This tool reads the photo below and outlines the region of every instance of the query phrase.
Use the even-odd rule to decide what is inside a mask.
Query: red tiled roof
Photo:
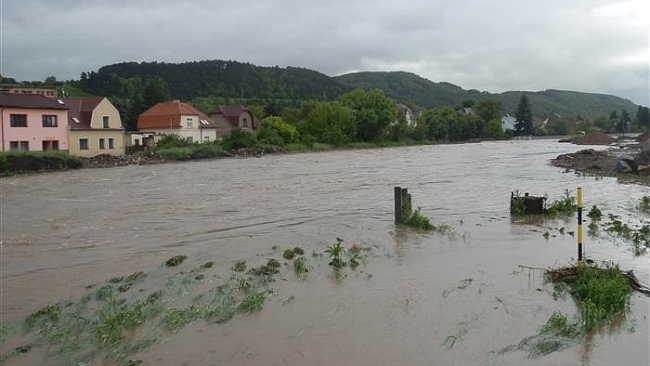
[[[155,105],[138,116],[138,129],[149,128],[160,128],[181,127],[181,116],[198,116],[199,119],[207,121],[209,125],[200,124],[199,128],[216,128],[216,124],[206,115],[202,112],[188,104],[177,101],[170,102],[162,102]]]
[[[66,105],[70,108],[69,113],[69,119],[68,124],[71,129],[90,129],[91,125],[92,113],[97,106],[103,101],[104,97],[91,97],[87,98],[62,98]],[[78,124],[75,119],[80,122]]]
[[[24,94],[6,93],[0,93],[0,106],[5,107],[25,108],[36,109],[51,109],[64,110],[69,108],[65,104],[61,103],[54,99],[49,98],[39,94]]]
[[[254,129],[256,127],[257,123],[256,119],[248,109],[242,105],[220,105],[208,114],[213,115],[223,115],[230,123],[234,127],[239,126],[239,117],[243,112],[247,112],[251,115],[252,119],[251,123]]]
[[[243,106],[241,105],[219,105],[209,114],[222,114],[226,117],[236,117],[238,118],[243,112],[248,110]]]

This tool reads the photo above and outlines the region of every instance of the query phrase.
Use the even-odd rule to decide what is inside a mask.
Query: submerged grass
[[[616,265],[605,263],[601,265],[589,265],[581,263],[574,267],[567,267],[547,272],[546,276],[548,280],[554,283],[565,283],[569,292],[576,302],[580,310],[582,328],[587,332],[593,331],[603,325],[615,315],[624,313],[628,306],[632,288],[628,280]]]
[[[646,214],[650,214],[650,196],[643,196],[638,206],[637,206],[640,211]]]
[[[85,292],[79,298],[46,305],[23,319],[19,325],[0,324],[0,335],[2,342],[18,335],[25,338],[23,344],[0,355],[0,364],[29,352],[40,352],[47,360],[48,364],[139,364],[134,355],[168,337],[165,332],[177,332],[187,325],[200,321],[212,323],[223,323],[240,314],[245,315],[260,311],[273,293],[272,283],[283,267],[276,258],[267,258],[265,262],[247,270],[246,261],[239,261],[229,270],[224,268],[229,277],[207,291],[201,289],[204,283],[197,280],[197,275],[203,279],[214,266],[214,262],[206,262],[188,271],[176,271],[172,268],[187,260],[187,256],[175,256],[157,269],[156,276],[139,270],[128,275],[109,278],[100,286],[85,286]],[[342,240],[337,238],[338,258],[354,267],[363,261],[362,253],[369,249],[354,244],[348,252],[342,244]],[[293,268],[297,277],[302,279],[311,268],[302,248],[293,247]],[[142,288],[138,291],[127,291],[135,284]],[[323,256],[316,256],[314,260],[319,260]],[[146,287],[152,292],[144,293]]]
[[[577,205],[575,199],[575,197],[571,195],[571,192],[567,189],[564,194],[564,198],[548,203],[547,196],[544,200],[544,204],[543,211],[545,215],[554,216],[560,216],[558,215],[566,216],[570,215],[577,211]]]
[[[615,317],[624,315],[628,309],[632,288],[629,279],[620,271],[619,267],[610,263],[604,263],[600,265],[586,265],[581,262],[575,266],[550,270],[545,273],[546,280],[554,284],[553,298],[562,297],[565,293],[569,293],[577,304],[579,312],[572,320],[560,312],[554,312],[545,325],[541,327],[537,335],[524,339],[517,348],[529,350],[529,357],[543,356],[564,348],[574,343],[595,331],[612,322]]]
[[[418,208],[405,218],[402,219],[401,224],[411,227],[417,228],[425,230],[432,230],[435,228],[433,224],[431,224],[430,219],[421,214],[421,208]]]
[[[309,267],[306,263],[306,261],[305,257],[299,257],[293,260],[293,265],[294,271],[297,277],[301,279],[304,279],[309,271]]]
[[[280,263],[271,257],[266,263],[254,269],[255,275],[250,277],[237,273],[231,273],[231,277],[225,283],[210,290],[196,295],[189,304],[187,295],[195,290],[193,286],[196,277],[214,266],[214,262],[207,262],[187,272],[169,274],[167,280],[155,281],[163,286],[146,295],[139,295],[142,291],[130,293],[120,291],[120,287],[146,281],[150,276],[140,270],[129,275],[109,278],[100,288],[86,287],[86,293],[75,301],[68,300],[45,306],[26,317],[19,326],[27,343],[0,354],[0,363],[28,352],[39,351],[48,357],[49,363],[59,364],[90,364],[102,359],[121,364],[131,362],[130,356],[156,343],[161,331],[174,332],[197,320],[219,323],[227,321],[237,314],[248,314],[261,310],[271,290],[269,286],[274,276],[280,272]],[[19,334],[12,325],[2,324],[0,331],[2,342]],[[172,266],[180,264],[187,257],[177,256]],[[166,262],[160,271],[164,271],[170,264]]]
[[[610,214],[609,216],[609,221],[604,223],[605,231],[611,235],[615,235],[632,244],[632,249],[635,256],[639,256],[642,255],[650,250],[650,225],[644,224],[636,229],[621,221],[618,216]]]

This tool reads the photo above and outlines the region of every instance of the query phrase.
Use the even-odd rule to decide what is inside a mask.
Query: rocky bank
[[[588,148],[573,153],[560,155],[551,161],[552,165],[566,169],[567,172],[572,171],[578,173],[619,177],[642,184],[650,184],[650,135],[646,134],[639,136],[634,139],[617,139],[601,133],[590,133],[572,142],[579,145],[604,145],[608,147],[602,149]]]

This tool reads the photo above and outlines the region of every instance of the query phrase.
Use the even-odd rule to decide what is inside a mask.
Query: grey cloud
[[[268,66],[276,65],[306,67],[331,75],[354,71],[402,70],[414,72],[433,81],[448,81],[463,87],[496,92],[507,90],[540,90],[551,88],[614,94],[648,106],[648,61],[650,57],[648,38],[649,5],[644,1],[589,0],[532,2],[516,2],[501,0],[461,1],[335,0],[326,2],[287,0],[211,1],[206,0],[184,1],[157,0],[131,1],[22,0],[2,2],[2,74],[22,80],[41,80],[50,75],[63,79],[77,78],[81,72],[122,61],[153,61],[178,62],[207,59],[230,59]],[[34,22],[33,19],[49,19],[45,22]]]

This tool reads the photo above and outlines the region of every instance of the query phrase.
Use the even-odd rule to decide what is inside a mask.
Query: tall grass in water
[[[628,280],[616,265],[606,263],[599,266],[580,263],[574,267],[566,267],[546,272],[546,279],[556,284],[554,296],[559,292],[566,291],[571,295],[579,308],[579,312],[574,319],[570,319],[559,311],[554,313],[536,335],[525,339],[520,343],[520,347],[528,348],[530,358],[548,354],[566,347],[570,345],[610,323],[615,317],[624,316],[628,308],[632,288]]]

